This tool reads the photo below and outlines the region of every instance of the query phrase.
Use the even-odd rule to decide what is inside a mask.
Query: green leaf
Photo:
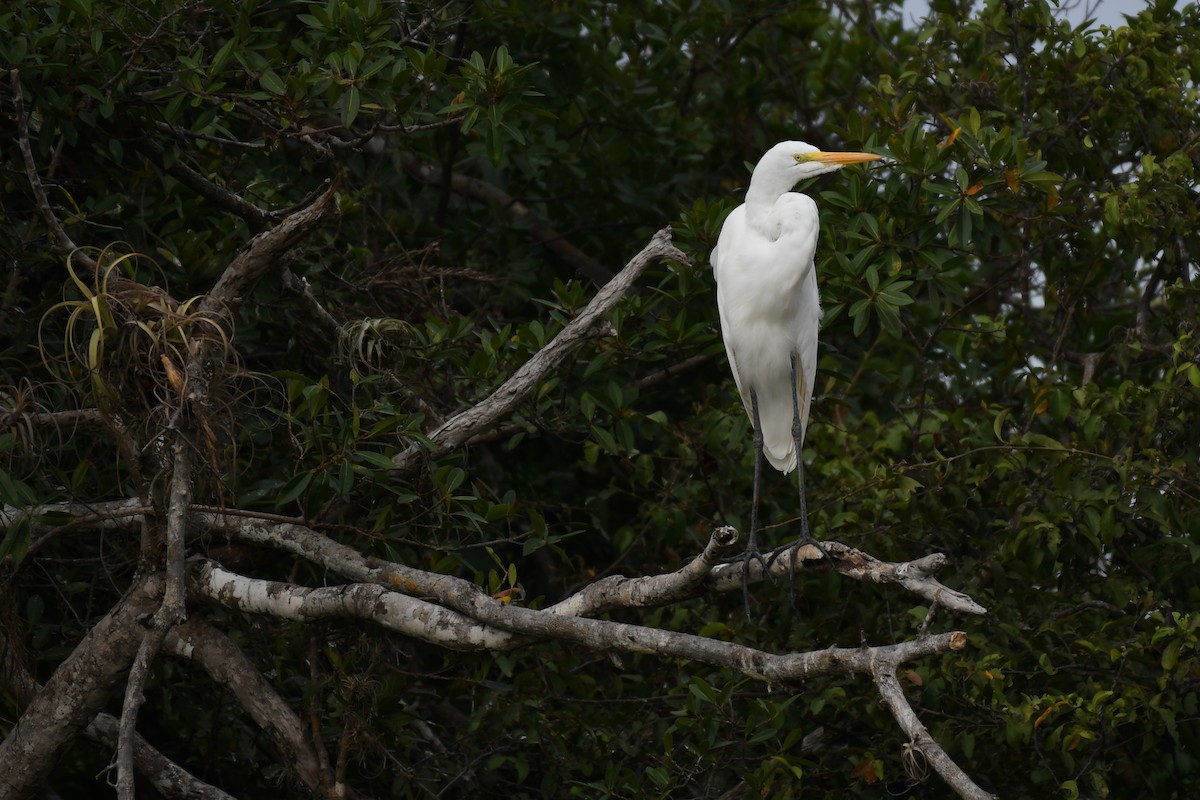
[[[273,71],[268,69],[260,77],[259,81],[261,86],[269,92],[275,95],[282,95],[286,93],[286,86],[283,80]]]
[[[1162,653],[1160,661],[1162,668],[1165,672],[1171,672],[1176,668],[1179,662],[1179,657],[1183,644],[1183,640],[1179,638],[1174,638],[1167,644]]]
[[[275,502],[277,507],[282,507],[294,501],[302,495],[307,489],[313,478],[313,471],[307,471],[293,476],[278,493]]]
[[[368,450],[357,450],[354,455],[359,460],[374,468],[384,470],[391,470],[394,466],[390,457],[381,453]]]
[[[238,44],[238,40],[234,37],[229,37],[225,43],[215,54],[207,72],[207,74],[210,80],[222,71],[232,56],[235,48]]]
[[[357,85],[351,84],[348,88],[344,100],[344,105],[341,118],[342,126],[347,129],[351,128],[361,109],[361,95]]]

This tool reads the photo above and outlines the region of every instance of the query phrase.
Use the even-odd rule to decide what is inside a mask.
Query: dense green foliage
[[[963,23],[960,2],[937,2],[928,21],[905,27],[896,8],[772,2],[509,2],[17,0],[0,6],[0,62],[19,70],[35,158],[69,236],[119,262],[118,268],[181,299],[207,291],[250,236],[265,227],[186,179],[189,171],[269,211],[285,210],[337,178],[342,222],[307,241],[289,265],[348,332],[338,343],[274,279],[263,284],[237,321],[235,347],[246,375],[227,397],[197,501],[300,518],[366,553],[473,578],[495,592],[519,581],[533,604],[549,603],[601,575],[670,571],[701,548],[714,524],[749,522],[751,439],[722,352],[707,255],[757,156],[782,138],[888,154],[884,167],[848,169],[806,187],[823,211],[818,267],[826,317],[806,456],[812,531],[894,561],[944,551],[952,564],[941,577],[990,609],[987,618],[937,621],[969,632],[967,651],[910,667],[908,695],[936,737],[975,780],[1005,797],[1185,797],[1200,791],[1200,463],[1200,340],[1197,336],[1200,11],[1159,1],[1121,28],[1070,27],[1047,2],[989,2]],[[903,737],[863,680],[825,679],[773,690],[702,665],[584,652],[550,643],[503,654],[452,654],[347,622],[301,627],[232,616],[219,619],[297,709],[317,715],[330,753],[349,742],[346,782],[372,796],[715,797],[744,781],[762,797],[944,796],[938,779],[911,787],[902,760]],[[0,500],[11,506],[134,495],[138,479],[100,431],[21,423],[24,411],[119,406],[123,422],[150,443],[164,418],[61,359],[69,314],[93,276],[69,274],[37,211],[15,137],[6,84],[0,248],[11,254],[0,307]],[[787,652],[911,637],[924,616],[910,595],[818,572],[801,576],[793,604],[785,586],[759,586],[749,621],[735,594],[625,618]],[[126,586],[139,553],[135,540],[65,532],[36,546],[18,525],[1,538],[8,624],[19,630],[41,681]],[[667,223],[696,263],[657,266],[611,318],[617,334],[590,342],[490,436],[398,478],[388,461],[438,420],[483,398],[554,335],[647,239]],[[241,797],[271,796],[286,779],[232,700],[185,663],[162,660],[151,684],[142,732],[195,773]],[[66,797],[87,793],[110,754],[80,743],[54,780]],[[793,484],[772,472],[766,495],[769,543],[797,533]],[[320,586],[328,577],[271,553],[257,554],[254,574]],[[591,263],[546,248],[546,223]],[[123,351],[92,354],[111,385]],[[476,179],[499,194],[451,185],[450,175]],[[3,726],[20,712],[5,699]],[[801,745],[822,727],[822,747]]]

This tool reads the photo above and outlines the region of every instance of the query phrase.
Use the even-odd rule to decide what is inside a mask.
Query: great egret
[[[789,141],[772,146],[756,165],[743,203],[727,216],[710,259],[716,278],[719,315],[728,360],[744,406],[753,423],[755,444],[753,502],[743,576],[744,593],[751,560],[758,560],[766,568],[757,541],[762,456],[786,475],[796,468],[800,499],[801,541],[813,541],[809,533],[803,476],[802,446],[814,387],[820,309],[814,257],[819,231],[817,204],[806,195],[790,191],[799,181],[856,163],[878,160],[882,156],[858,152],[823,152],[805,142]]]

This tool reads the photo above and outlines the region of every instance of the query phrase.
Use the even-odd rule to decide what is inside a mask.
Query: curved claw
[[[769,562],[755,544],[749,544],[740,557],[736,557],[731,561],[742,561],[742,584],[744,605],[747,617],[750,618],[750,606],[749,579],[751,564],[756,561],[759,563],[763,576],[772,581]]]
[[[769,561],[771,565],[786,553],[788,560],[788,584],[790,601],[794,611],[795,607],[795,570],[797,554],[801,547],[811,544],[821,553],[823,558],[829,563],[833,564],[833,557],[820,541],[811,536],[805,525],[801,536],[789,546],[780,549],[773,553]]]

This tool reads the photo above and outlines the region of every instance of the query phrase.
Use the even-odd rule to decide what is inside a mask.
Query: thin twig
[[[296,276],[290,269],[284,269],[281,274],[281,282],[284,289],[298,297],[307,321],[316,323],[322,330],[325,336],[336,339],[341,333],[342,325],[317,301],[307,280]]]
[[[177,432],[174,446],[175,454],[166,524],[166,585],[161,605],[155,613],[136,655],[127,683],[120,721],[117,748],[117,793],[120,800],[134,800],[134,758],[136,723],[140,707],[144,701],[144,689],[151,666],[168,632],[186,618],[184,578],[186,518],[192,499],[192,476],[189,441]]]
[[[23,104],[23,95],[18,68],[10,69],[10,79],[12,87],[14,112],[18,129],[18,142],[23,158],[28,179],[35,198],[35,203],[55,239],[57,247],[70,257],[77,257],[88,269],[96,270],[96,262],[76,245],[66,233],[54,214],[43,186],[34,160],[29,136],[28,123]]]
[[[633,383],[633,388],[640,390],[650,387],[711,360],[716,357],[716,353],[700,353],[668,366],[658,371],[645,376]]]

